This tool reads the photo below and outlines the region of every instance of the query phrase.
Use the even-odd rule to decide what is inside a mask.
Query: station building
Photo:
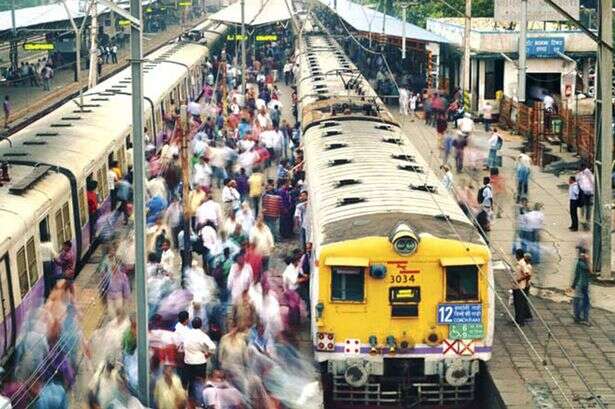
[[[530,22],[528,26],[526,95],[529,103],[533,100],[537,100],[544,90],[548,92],[559,102],[571,103],[578,92],[592,97],[595,90],[595,77],[596,45],[587,35],[575,28],[563,23]],[[488,101],[497,108],[497,95],[500,90],[504,96],[514,99],[517,97],[518,53],[519,29],[514,23],[500,24],[492,18],[473,18],[470,37],[471,59],[471,79],[472,109],[476,111]],[[442,76],[449,78],[449,82],[454,86],[462,86],[461,69],[463,59],[464,25],[464,18],[439,18],[427,20],[427,30],[447,39],[452,49],[448,61],[442,61],[440,68]]]

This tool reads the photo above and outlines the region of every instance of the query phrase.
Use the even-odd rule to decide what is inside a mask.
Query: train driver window
[[[450,266],[446,267],[446,301],[459,301],[478,300],[478,267],[474,265],[464,265],[460,266]]]
[[[21,298],[23,298],[27,293],[29,289],[28,278],[28,271],[26,257],[25,247],[21,247],[18,251],[16,261],[17,259],[17,269],[19,281]]]
[[[360,267],[332,266],[332,290],[331,292],[333,301],[364,301],[365,269]]]

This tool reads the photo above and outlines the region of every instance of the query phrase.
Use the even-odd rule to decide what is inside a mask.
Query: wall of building
[[[527,59],[527,73],[560,73],[562,76],[560,89],[560,93],[563,99],[566,92],[566,85],[570,85],[571,95],[574,95],[576,76],[576,64],[562,59]],[[504,95],[513,98],[517,98],[518,69],[513,63],[506,61],[504,67]]]

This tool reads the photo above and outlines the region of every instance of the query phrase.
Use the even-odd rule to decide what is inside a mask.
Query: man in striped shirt
[[[265,193],[262,197],[262,211],[265,223],[269,228],[274,237],[275,241],[279,241],[279,223],[282,205],[282,199],[274,189],[273,180],[269,179],[267,184]]]

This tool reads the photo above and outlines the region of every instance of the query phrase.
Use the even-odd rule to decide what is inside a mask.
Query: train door
[[[82,242],[84,243],[82,247],[80,256],[86,253],[90,245],[88,231],[84,230],[84,228],[87,224],[89,215],[87,205],[87,200],[85,190],[85,181],[84,184],[78,188],[78,196],[79,216],[79,220],[74,222],[76,226],[75,229],[77,232],[77,228],[82,231]]]
[[[0,259],[0,296],[1,300],[0,305],[0,355],[3,356],[9,351],[12,345],[14,345],[16,335],[14,330],[16,317],[15,314],[13,294],[10,277],[10,266],[8,253],[5,253]]]
[[[63,243],[72,239],[72,226],[71,222],[69,202],[67,200],[63,206],[56,211],[55,216],[56,238],[57,248],[61,248]]]

